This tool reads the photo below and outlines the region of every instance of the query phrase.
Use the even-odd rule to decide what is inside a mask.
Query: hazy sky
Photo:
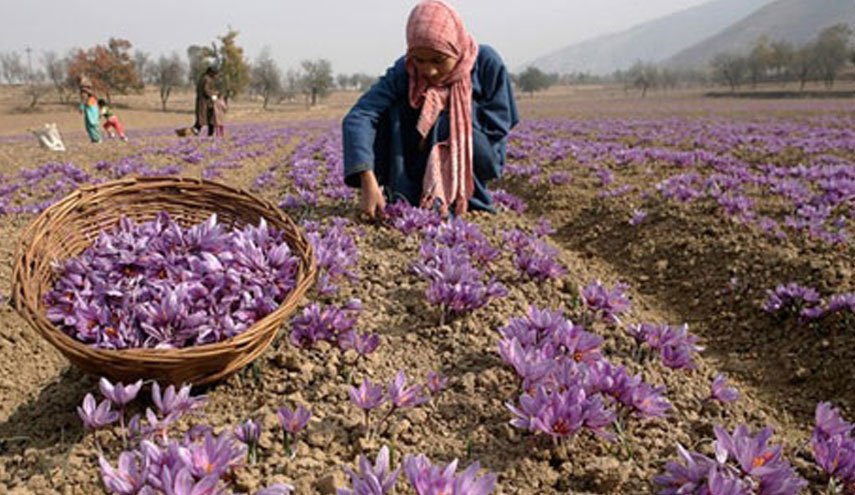
[[[0,52],[19,51],[23,56],[25,47],[32,47],[34,63],[43,50],[54,50],[64,54],[71,47],[86,47],[105,42],[110,36],[128,39],[137,49],[154,54],[176,51],[184,56],[190,44],[209,44],[230,27],[241,31],[237,41],[252,60],[267,45],[283,70],[298,66],[302,59],[326,58],[330,60],[335,73],[365,72],[377,75],[405,51],[404,29],[407,15],[416,0],[141,0],[92,1],[70,0],[0,0],[3,22],[0,31]],[[641,22],[702,4],[707,0],[451,0],[476,40],[494,46],[512,70],[537,57],[594,36],[622,30]]]

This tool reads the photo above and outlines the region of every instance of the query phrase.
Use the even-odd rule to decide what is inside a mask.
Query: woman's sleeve
[[[519,120],[511,79],[502,60],[496,51],[490,47],[481,45],[481,62],[478,73],[481,87],[481,99],[474,104],[473,127],[473,157],[475,172],[481,179],[488,180],[500,177],[506,156],[506,146],[507,136]]]
[[[387,110],[399,99],[406,94],[407,78],[403,56],[365,93],[361,97],[345,117],[342,124],[344,164],[344,178],[347,185],[358,188],[360,181],[359,174],[365,171],[374,169],[374,143],[377,132],[377,128],[383,113]]]

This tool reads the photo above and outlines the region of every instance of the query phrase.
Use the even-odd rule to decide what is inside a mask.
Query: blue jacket
[[[374,171],[389,200],[406,199],[412,204],[418,205],[428,152],[436,142],[447,139],[449,125],[447,111],[441,114],[428,138],[428,145],[420,152],[418,143],[421,137],[415,127],[421,110],[410,107],[408,98],[409,77],[405,67],[405,57],[401,57],[357,102],[343,120],[344,170],[345,182],[352,187],[360,186],[359,174],[367,170]],[[486,181],[500,177],[505,160],[507,135],[519,120],[510,78],[503,62],[497,52],[489,46],[481,45],[472,73],[473,107],[473,163],[476,192],[470,202],[470,208],[492,210],[490,196],[485,186]]]

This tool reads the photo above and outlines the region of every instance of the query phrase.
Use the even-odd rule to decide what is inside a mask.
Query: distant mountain
[[[756,39],[764,35],[773,40],[786,40],[798,46],[809,41],[825,28],[840,23],[847,23],[855,29],[855,0],[778,0],[767,5],[711,37],[681,51],[666,61],[668,66],[697,67],[705,67],[716,54],[724,52],[744,53],[748,51]]]
[[[660,62],[693,45],[714,35],[773,0],[713,0],[708,3],[641,24],[620,33],[602,36],[569,46],[524,65],[523,67],[534,66],[546,72],[569,73],[584,72],[596,75],[602,75],[630,67],[636,61]],[[850,2],[855,4],[855,0],[840,0]]]

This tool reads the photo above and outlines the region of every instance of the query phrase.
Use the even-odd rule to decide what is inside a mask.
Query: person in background
[[[214,66],[209,66],[198,82],[196,87],[195,122],[192,128],[194,134],[198,135],[203,125],[208,127],[208,136],[212,136],[214,132],[214,125],[212,124],[213,114],[213,105],[219,97],[217,87],[218,69]]]
[[[101,136],[99,128],[100,116],[98,102],[88,78],[82,75],[79,82],[80,98],[79,111],[83,114],[85,129],[92,143],[97,144],[101,144]]]
[[[228,107],[226,100],[223,98],[217,98],[213,103],[212,123],[214,130],[214,137],[224,137],[224,132],[225,114],[227,113]]]
[[[499,54],[488,45],[478,45],[465,28],[462,19],[451,6],[441,0],[426,0],[417,4],[410,13],[406,28],[407,51],[357,102],[343,120],[344,179],[347,184],[361,189],[360,210],[371,218],[381,215],[387,201],[405,200],[414,205],[438,209],[444,215],[451,211],[459,215],[470,209],[493,211],[486,182],[500,176],[505,161],[507,136],[519,120],[509,74]]]
[[[124,128],[113,111],[111,107],[105,99],[98,99],[98,105],[100,109],[101,116],[106,119],[103,125],[103,129],[107,133],[108,137],[112,139],[117,136],[124,141],[128,141],[124,132]]]

